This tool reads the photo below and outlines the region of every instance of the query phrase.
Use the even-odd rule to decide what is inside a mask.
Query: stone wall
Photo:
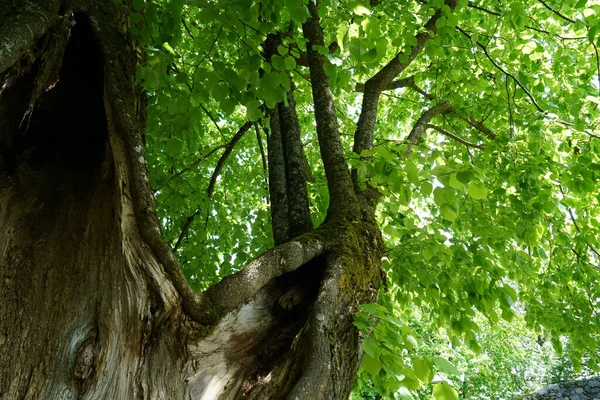
[[[523,397],[522,400],[600,400],[600,376],[594,378],[558,384],[554,384],[539,390],[533,394]]]

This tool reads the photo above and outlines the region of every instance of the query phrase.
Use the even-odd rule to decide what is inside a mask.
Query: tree
[[[597,237],[599,148],[595,126],[598,115],[597,4],[565,0],[560,8],[543,1],[507,1],[501,10],[491,1],[340,2],[144,1],[43,0],[0,4],[0,206],[1,224],[0,390],[5,398],[347,398],[359,367],[363,343],[362,373],[381,393],[392,396],[431,380],[433,370],[453,371],[454,367],[439,356],[408,365],[397,354],[415,345],[407,318],[417,306],[471,349],[481,353],[474,316],[481,313],[493,323],[524,308],[527,326],[549,337],[558,348],[561,336],[570,336],[574,358],[597,365],[598,304],[600,296]],[[435,397],[448,398],[457,393],[445,382],[433,387]]]

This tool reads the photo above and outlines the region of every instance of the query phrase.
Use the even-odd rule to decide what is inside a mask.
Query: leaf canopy
[[[441,0],[419,1],[321,1],[319,10],[326,42],[338,45],[318,50],[326,56],[325,70],[331,81],[347,163],[357,171],[361,184],[375,186],[382,195],[376,212],[389,250],[384,260],[389,288],[378,309],[364,309],[354,324],[370,334],[364,343],[363,367],[383,393],[394,393],[401,386],[414,390],[420,382],[430,383],[434,370],[454,374],[456,369],[444,359],[416,359],[411,366],[402,364],[393,354],[417,346],[405,321],[416,309],[429,315],[435,326],[447,328],[449,335],[479,354],[477,315],[484,315],[491,325],[523,314],[528,327],[553,339],[559,349],[560,337],[569,337],[574,359],[586,358],[597,369],[600,322],[600,134],[596,127],[600,121],[600,3],[595,0],[507,0],[501,3],[489,0],[459,1],[453,11]],[[197,291],[206,288],[272,245],[267,179],[263,157],[266,140],[264,108],[288,101],[284,93],[293,85],[308,167],[315,179],[309,186],[312,216],[317,226],[325,218],[329,197],[315,132],[310,78],[302,60],[307,46],[299,25],[309,17],[305,1],[267,0],[259,3],[247,0],[145,1],[134,1],[131,34],[139,40],[148,58],[137,75],[148,93],[148,159],[165,239],[174,246],[184,272]],[[351,149],[366,81],[396,57],[408,66],[380,98],[372,149],[357,155]],[[210,183],[220,156],[247,120],[254,124],[239,140],[214,183]],[[420,34],[428,33],[423,25],[439,9],[442,15],[420,54],[408,59]],[[262,45],[267,34],[286,32],[270,64],[264,59]],[[433,386],[435,399],[456,399],[456,391],[444,381]]]

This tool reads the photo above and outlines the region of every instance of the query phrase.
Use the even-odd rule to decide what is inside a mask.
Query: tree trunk
[[[351,321],[359,303],[372,302],[377,294],[382,243],[375,221],[356,215],[338,216],[320,228],[266,252],[240,272],[201,294],[192,293],[159,233],[144,157],[143,138],[145,111],[144,97],[133,82],[140,55],[127,35],[128,9],[124,4],[112,1],[73,1],[67,6],[48,0],[0,10],[0,36],[6,51],[0,53],[0,399],[128,399],[347,398],[359,363],[360,338]]]

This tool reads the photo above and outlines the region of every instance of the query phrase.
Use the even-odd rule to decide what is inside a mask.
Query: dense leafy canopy
[[[365,334],[362,374],[381,394],[400,396],[430,382],[438,371],[449,375],[462,373],[439,354],[420,354],[411,326],[415,313],[428,316],[429,328],[444,328],[453,343],[462,343],[476,355],[487,352],[480,335],[482,323],[500,326],[516,317],[560,350],[563,337],[568,337],[570,354],[577,364],[584,358],[589,367],[597,370],[600,321],[600,131],[596,129],[600,116],[600,2],[593,0],[460,0],[453,11],[443,1],[321,0],[318,5],[326,43],[337,43],[321,50],[327,56],[325,69],[331,80],[348,164],[356,169],[363,185],[374,185],[382,194],[377,213],[388,247],[386,256],[387,288],[378,305],[365,305],[355,323]],[[238,269],[272,244],[265,156],[268,127],[264,111],[283,101],[292,78],[308,167],[314,179],[308,186],[315,226],[324,220],[329,196],[316,140],[310,80],[303,56],[307,44],[300,26],[308,16],[305,2],[289,0],[134,1],[131,35],[139,40],[147,57],[138,77],[148,92],[147,153],[164,237],[172,245],[191,284],[199,291]],[[426,21],[441,8],[436,34],[380,99],[374,148],[358,155],[351,152],[365,82],[398,54],[402,63],[410,61],[401,51],[414,47]],[[261,46],[268,33],[283,32],[283,42],[268,64]],[[435,398],[456,399],[456,389],[443,380],[432,387]]]

